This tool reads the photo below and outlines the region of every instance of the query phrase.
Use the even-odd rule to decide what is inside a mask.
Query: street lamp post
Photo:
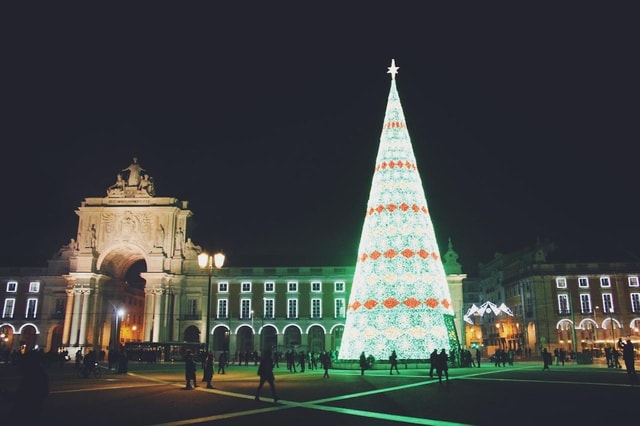
[[[597,312],[600,307],[599,306],[595,306],[594,309],[594,320],[595,324],[594,333],[594,341],[596,344],[597,346],[597,333],[598,325],[597,316]]]
[[[255,350],[255,341],[254,322],[254,312],[252,309],[250,313],[251,315],[251,320],[252,338],[252,346],[254,352]]]
[[[217,270],[223,267],[225,259],[225,255],[220,251],[212,256],[205,252],[203,252],[198,255],[198,261],[200,268],[204,269],[206,268],[208,275],[207,298],[206,327],[206,336],[205,340],[206,352],[209,353],[210,349],[210,329],[211,303],[211,295],[212,277],[214,266]]]
[[[613,348],[615,348],[616,344],[615,337],[615,330],[613,318],[613,312],[610,306],[609,311],[609,315],[611,331]]]
[[[572,304],[572,296],[570,292],[569,295],[569,305],[571,317],[572,337],[572,351],[575,355],[577,361],[578,352],[577,343],[576,325],[575,322],[575,312],[574,308]]]

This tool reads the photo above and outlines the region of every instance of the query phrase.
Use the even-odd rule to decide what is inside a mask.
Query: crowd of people
[[[49,392],[49,382],[47,369],[51,364],[42,350],[29,351],[24,347],[9,358],[11,363],[15,365],[22,378],[17,388],[11,392],[3,391],[2,397],[12,402],[12,408],[7,418],[18,421],[18,412],[22,416],[19,421],[25,421],[24,413],[29,413],[35,425],[41,416],[45,400]],[[430,366],[429,377],[434,379],[434,372],[440,384],[449,382],[449,366],[480,367],[481,357],[480,349],[475,349],[475,354],[468,350],[452,351],[448,354],[445,348],[433,350],[429,357]],[[255,394],[255,400],[260,401],[262,390],[265,384],[269,385],[273,402],[279,401],[275,383],[274,368],[279,368],[279,360],[281,353],[267,349],[262,354],[246,352],[252,356],[238,357],[238,366],[249,366],[249,358],[257,368],[257,374],[259,381]],[[296,351],[292,349],[284,354],[287,371],[292,373],[323,368],[325,378],[329,378],[329,371],[332,365],[332,360],[338,355],[333,351]],[[635,368],[636,350],[630,339],[623,340],[620,338],[615,346],[606,349],[606,362],[608,368],[623,368],[618,358],[622,358],[629,380],[633,384],[639,384]],[[206,388],[213,389],[213,381],[216,358],[214,353],[201,354],[202,377],[200,382],[205,383]],[[198,388],[196,355],[188,350],[185,359],[185,389]],[[102,353],[91,350],[84,354],[80,348],[75,354],[75,368],[89,368],[103,359]],[[551,352],[542,347],[543,370],[550,370],[551,365],[564,365],[566,353],[561,347]],[[126,353],[115,351],[108,358],[110,370],[113,362],[113,368],[119,373],[126,373]],[[494,365],[500,368],[513,363],[508,351],[497,349],[495,355]],[[358,362],[363,377],[366,370],[374,368],[375,359],[363,351]],[[398,354],[394,348],[389,355],[389,374],[400,374]],[[217,356],[218,374],[225,374],[225,370],[230,364],[229,355],[224,351]],[[61,352],[62,366],[70,359],[68,352]]]

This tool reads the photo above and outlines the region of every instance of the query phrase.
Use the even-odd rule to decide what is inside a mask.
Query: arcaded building
[[[162,357],[176,357],[185,345],[195,348],[229,352],[231,356],[240,351],[260,351],[264,348],[308,350],[339,350],[354,267],[348,265],[317,267],[298,266],[201,268],[197,259],[202,250],[190,232],[190,219],[193,215],[187,202],[177,198],[156,196],[152,178],[141,173],[137,181],[125,173],[102,196],[85,198],[77,208],[78,226],[74,237],[53,254],[46,267],[20,268],[0,268],[0,293],[3,314],[0,319],[1,349],[3,353],[19,348],[21,344],[54,352],[67,349],[72,354],[79,349],[105,351],[138,341],[149,347],[162,348]],[[450,244],[444,258],[454,300],[462,301],[462,281],[464,275]],[[135,159],[130,167],[142,166]]]

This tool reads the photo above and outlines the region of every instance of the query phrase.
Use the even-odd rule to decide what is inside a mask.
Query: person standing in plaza
[[[186,356],[185,363],[185,376],[186,384],[185,389],[192,389],[197,386],[196,377],[196,364],[193,353],[190,351],[188,351]],[[193,387],[191,386],[193,382]]]
[[[632,384],[638,384],[638,380],[635,368],[635,349],[633,344],[629,338],[622,345],[622,355],[626,370],[631,383]]]
[[[563,366],[565,365],[566,357],[566,352],[564,348],[560,348],[559,351],[559,363],[562,367]]]
[[[552,362],[552,357],[551,353],[547,351],[547,348],[544,348],[542,353],[543,367],[543,371],[546,370],[550,370],[549,366]]]
[[[604,352],[605,350],[605,357],[608,369],[609,368],[612,366],[611,363],[611,348],[608,346],[606,346]]]
[[[205,382],[208,389],[212,389],[213,387],[211,383],[214,375],[214,357],[212,353],[207,353],[203,363],[203,381]]]
[[[430,355],[430,366],[429,375],[432,379],[433,377],[433,373],[436,368],[438,355],[437,349],[434,349]]]
[[[298,355],[298,359],[300,368],[300,372],[305,372],[305,369],[307,357],[304,351],[300,351],[300,352]]]
[[[481,353],[479,348],[476,348],[476,355],[475,353],[476,359],[477,367],[480,368],[481,362]]]
[[[440,383],[442,383],[442,377],[443,372],[447,383],[449,382],[448,369],[448,360],[449,362],[448,356],[444,348],[443,348],[436,358],[436,370],[438,377]]]
[[[396,372],[399,376],[398,364],[396,351],[394,350],[393,350],[389,358],[390,364],[390,373],[388,374],[392,375],[393,373],[394,368]]]
[[[225,371],[227,362],[227,358],[226,351],[224,351],[220,353],[218,361],[218,374],[225,374]]]
[[[613,347],[611,350],[611,367],[614,368],[622,368],[622,366],[619,362],[619,359],[620,353],[617,348]]]
[[[325,351],[322,351],[319,356],[320,362],[324,370],[324,373],[323,378],[329,378],[329,370],[331,363],[331,358],[329,353]]]
[[[359,358],[359,364],[361,371],[361,375],[364,375],[364,371],[367,369],[368,365],[366,358],[365,352],[363,351],[362,351]]]
[[[260,378],[258,387],[256,391],[255,400],[260,402],[260,392],[265,382],[269,384],[271,391],[274,403],[278,401],[275,385],[275,379],[273,371],[274,365],[274,361],[272,355],[271,349],[266,349],[261,357],[257,373]]]

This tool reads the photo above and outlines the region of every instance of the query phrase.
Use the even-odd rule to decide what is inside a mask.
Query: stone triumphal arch
[[[190,318],[180,312],[189,308],[180,302],[187,270],[197,268],[197,255],[202,249],[185,236],[189,233],[189,219],[192,215],[187,202],[174,198],[156,196],[152,178],[134,157],[133,163],[118,173],[115,183],[107,189],[105,196],[86,198],[77,209],[78,222],[77,235],[64,245],[50,263],[64,273],[66,300],[62,335],[51,339],[61,341],[61,346],[70,348],[85,347],[103,350],[120,346],[120,337],[124,333],[136,333],[139,341],[185,341],[185,331],[195,325],[200,331],[200,318],[193,315],[193,322],[177,322],[176,318]],[[133,283],[128,275],[134,265],[141,265],[138,282]],[[131,329],[121,330],[126,323]],[[121,310],[126,305],[126,314]]]

